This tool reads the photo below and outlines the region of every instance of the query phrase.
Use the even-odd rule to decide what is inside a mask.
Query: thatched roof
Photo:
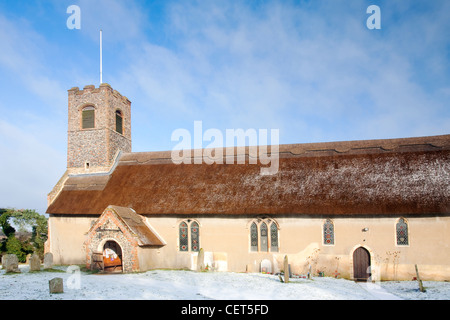
[[[151,215],[169,214],[234,215],[248,214],[297,215],[389,215],[410,214],[415,215],[438,214],[450,214],[450,135],[428,137],[285,145],[279,147],[280,156],[278,173],[271,175],[260,175],[261,164],[211,164],[173,164],[170,152],[124,153],[114,171],[107,175],[89,175],[69,176],[59,194],[47,209],[48,214],[101,214],[108,205],[114,205],[133,208],[138,214]]]
[[[124,207],[114,206],[110,205],[105,209],[103,213],[111,212],[116,215],[122,223],[125,228],[127,228],[130,234],[134,236],[139,246],[162,246],[166,244],[147,223],[145,219],[141,216],[136,213],[133,209]],[[99,225],[102,221],[101,220],[102,216],[100,216],[96,223],[92,226],[88,233],[94,232],[94,233],[98,231]]]

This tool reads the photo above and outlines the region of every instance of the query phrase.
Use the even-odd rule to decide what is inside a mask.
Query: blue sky
[[[279,129],[280,144],[329,141],[409,137],[450,133],[450,1],[373,0],[221,1],[41,0],[0,0],[0,207],[33,208],[44,214],[46,208],[46,196],[66,169],[67,135],[67,90],[76,86],[80,88],[90,84],[99,85],[99,30],[103,29],[103,80],[132,101],[132,136],[133,152],[171,150],[177,143],[170,140],[172,132],[179,128],[193,130],[194,121],[202,120],[204,129]],[[381,30],[368,30],[366,8],[377,4],[381,11]],[[81,11],[81,29],[68,29],[66,23],[70,15],[66,11],[70,5],[78,5]]]

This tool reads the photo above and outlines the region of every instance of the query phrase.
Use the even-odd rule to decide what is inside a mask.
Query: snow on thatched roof
[[[123,153],[117,166],[109,175],[89,175],[69,176],[59,194],[47,209],[48,214],[101,214],[108,204],[133,208],[139,214],[151,215],[168,214],[235,215],[250,214],[299,215],[349,215],[450,214],[450,135],[429,137],[283,145],[279,147],[279,171],[272,175],[260,175],[261,164],[213,164],[175,164],[171,161],[170,152]]]

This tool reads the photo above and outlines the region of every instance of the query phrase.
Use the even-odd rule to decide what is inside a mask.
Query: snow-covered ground
[[[123,274],[94,274],[82,272],[75,266],[58,266],[54,268],[60,271],[51,271],[29,272],[29,266],[24,265],[20,266],[22,272],[17,274],[5,274],[5,270],[0,270],[0,300],[142,300],[146,299],[159,300],[304,300],[312,299],[317,300],[387,300],[392,299],[423,300],[450,300],[450,282],[423,282],[426,292],[421,294],[418,289],[417,281],[385,282],[370,284],[326,277],[315,277],[311,280],[305,279],[293,279],[287,284],[281,283],[277,275],[218,272],[201,272],[170,270],[154,270],[143,273]],[[50,294],[48,281],[56,276],[64,279],[64,294]]]

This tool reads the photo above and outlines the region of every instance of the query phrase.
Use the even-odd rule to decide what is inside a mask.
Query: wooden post
[[[288,283],[289,281],[289,268],[288,259],[287,255],[285,255],[284,262],[284,283]]]
[[[420,292],[426,292],[426,291],[423,286],[422,281],[420,279],[417,265],[416,263],[415,268],[416,272],[417,280],[419,284],[419,288]]]
[[[283,284],[284,281],[281,275],[282,274],[278,274],[278,275],[280,282],[282,282]]]

